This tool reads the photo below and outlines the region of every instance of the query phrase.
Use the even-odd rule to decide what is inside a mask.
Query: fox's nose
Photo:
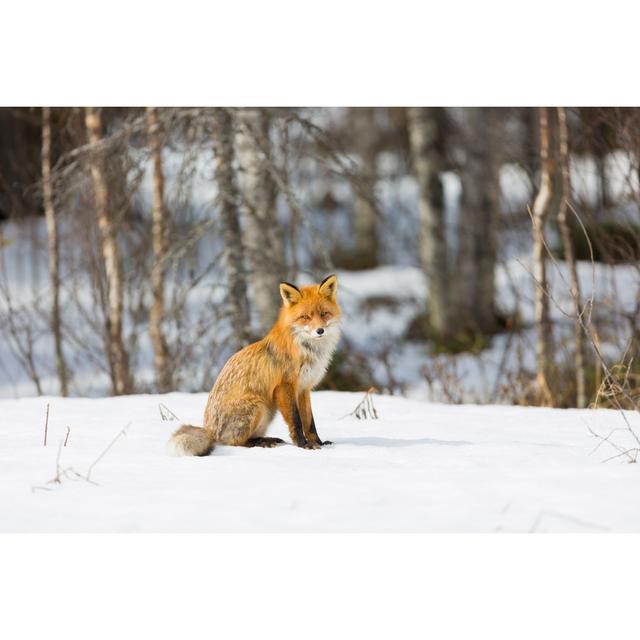
[[[316,332],[318,335],[322,335],[324,332],[324,328],[318,328],[317,327]]]

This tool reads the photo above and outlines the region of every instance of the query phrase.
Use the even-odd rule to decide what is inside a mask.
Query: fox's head
[[[314,344],[319,341],[328,339],[332,342],[338,338],[341,312],[336,299],[337,291],[337,275],[329,275],[319,284],[300,287],[284,282],[280,284],[280,293],[283,300],[283,306],[281,310],[280,320],[290,327],[298,342]]]

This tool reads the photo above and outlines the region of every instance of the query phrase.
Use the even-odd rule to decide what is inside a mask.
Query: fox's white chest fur
[[[330,364],[331,360],[339,339],[339,332],[337,326],[320,338],[313,338],[308,340],[300,339],[299,343],[304,357],[304,361],[300,368],[298,386],[299,389],[311,389],[318,385],[324,376]]]

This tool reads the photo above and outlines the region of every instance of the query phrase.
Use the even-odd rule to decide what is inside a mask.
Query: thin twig
[[[623,456],[627,456],[630,463],[636,463],[639,452],[640,454],[640,449],[636,448],[631,448],[621,452],[602,461],[604,463]],[[634,454],[633,456],[629,455],[633,452]]]
[[[49,410],[50,406],[47,402],[46,409],[45,425],[44,430],[44,445],[46,448],[47,444],[48,424],[49,414]]]
[[[56,474],[53,479],[48,482],[50,483],[54,483],[61,484],[60,473],[60,460],[62,448],[62,441],[60,441],[57,453],[56,460]]]
[[[172,412],[167,406],[160,402],[158,405],[161,417],[163,421],[168,421],[179,420],[175,413]]]
[[[132,423],[129,422],[113,439],[100,455],[96,459],[89,467],[86,476],[86,480],[90,481],[90,477],[92,470],[95,466],[106,454],[112,447],[115,443],[121,436],[126,435],[126,431]]]

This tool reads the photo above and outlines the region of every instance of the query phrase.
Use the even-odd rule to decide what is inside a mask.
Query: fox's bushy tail
[[[181,456],[205,456],[210,454],[214,447],[214,439],[211,433],[202,428],[189,425],[182,425],[174,432],[170,438],[167,446],[167,450],[170,455]]]

